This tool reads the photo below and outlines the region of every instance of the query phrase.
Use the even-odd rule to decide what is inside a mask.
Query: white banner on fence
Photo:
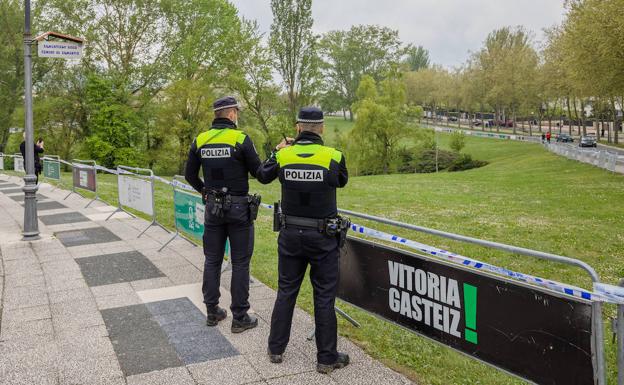
[[[118,184],[119,200],[121,205],[129,207],[149,215],[153,215],[153,204],[152,181],[123,175],[118,175]]]
[[[14,171],[19,172],[25,172],[24,165],[24,159],[20,157],[14,157]]]
[[[4,156],[2,155],[0,155],[0,170],[4,170]]]

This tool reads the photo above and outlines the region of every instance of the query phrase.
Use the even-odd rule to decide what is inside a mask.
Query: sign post
[[[36,180],[34,160],[34,143],[33,120],[32,97],[32,56],[31,49],[33,42],[31,32],[31,4],[30,0],[24,0],[24,6],[25,16],[24,41],[24,98],[25,138],[26,174],[24,178],[25,183],[23,190],[25,194],[24,205],[24,217],[23,240],[28,241],[39,239],[38,218],[37,212],[36,195],[38,188]]]

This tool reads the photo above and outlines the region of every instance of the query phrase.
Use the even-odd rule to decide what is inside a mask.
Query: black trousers
[[[209,307],[218,306],[220,295],[220,285],[221,269],[224,257],[225,245],[228,238],[230,242],[230,256],[232,267],[231,293],[232,299],[231,310],[234,317],[239,319],[245,316],[250,307],[248,300],[249,294],[249,267],[254,245],[254,228],[253,223],[250,219],[248,203],[232,203],[230,210],[226,211],[223,218],[219,218],[210,214],[214,204],[209,201],[206,205],[205,228],[203,239],[203,244],[205,259],[202,290],[205,304]]]
[[[279,290],[272,315],[269,342],[269,351],[274,354],[283,354],[289,341],[293,314],[297,298],[308,264],[310,265],[310,277],[313,288],[315,324],[316,328],[317,362],[323,364],[334,364],[337,359],[337,322],[334,308],[339,276],[339,249],[336,237],[331,237],[312,229],[285,228],[280,232],[278,242],[279,266]]]

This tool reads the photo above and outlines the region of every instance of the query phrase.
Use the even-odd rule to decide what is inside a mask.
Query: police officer
[[[279,270],[279,290],[272,315],[268,349],[269,359],[274,363],[282,363],[283,354],[289,341],[293,313],[298,293],[308,264],[311,264],[310,277],[313,288],[315,315],[317,355],[317,371],[327,374],[350,363],[348,355],[337,352],[337,323],[334,307],[339,275],[339,238],[336,233],[341,230],[341,223],[337,215],[336,188],[344,187],[349,179],[344,157],[341,152],[323,145],[323,112],[317,108],[307,107],[300,110],[297,122],[297,137],[290,146],[290,139],[285,139],[258,170],[257,179],[262,183],[269,183],[278,177],[282,187],[281,213],[277,215],[279,234],[278,242]],[[346,226],[342,226],[342,235],[346,234]]]
[[[206,205],[203,244],[205,259],[202,290],[207,310],[207,326],[215,326],[227,317],[227,312],[218,306],[220,294],[220,278],[226,240],[230,239],[232,272],[231,293],[232,303],[230,308],[233,314],[231,329],[233,333],[239,333],[257,326],[257,318],[249,314],[249,267],[254,245],[254,228],[253,224],[259,203],[259,197],[248,195],[248,173],[254,176],[261,163],[251,139],[243,132],[237,129],[239,106],[235,98],[225,97],[215,101],[213,105],[215,116],[211,129],[200,134],[191,145],[185,172],[185,178],[202,196]],[[203,182],[198,175],[201,167],[203,174]]]

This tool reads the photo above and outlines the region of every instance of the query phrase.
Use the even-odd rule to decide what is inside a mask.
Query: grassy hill
[[[615,284],[624,274],[624,218],[624,177],[584,164],[562,158],[546,151],[537,144],[468,137],[465,151],[477,159],[487,160],[491,163],[483,168],[457,173],[371,176],[352,178],[348,186],[339,193],[339,207],[382,216],[437,229],[560,254],[585,260],[596,268],[604,281]],[[521,381],[341,303],[341,306],[363,324],[359,330],[341,320],[339,332],[360,344],[372,355],[392,367],[405,373],[418,384],[517,384]],[[513,255],[357,220],[361,224],[392,232],[402,236],[515,270],[590,288],[590,282],[580,270],[520,256]],[[276,233],[271,232],[271,217],[268,212],[259,217],[252,273],[270,286],[277,287]],[[161,222],[172,226],[171,189],[160,185],[157,189],[158,215]],[[116,202],[116,185],[114,176],[105,176],[99,179],[102,197],[109,202]],[[251,190],[262,193],[264,202],[270,203],[278,199],[279,188],[277,184],[265,186],[253,181]],[[311,288],[306,280],[298,304],[308,311],[313,311]],[[607,332],[610,361],[610,383],[615,384],[614,361],[615,349]],[[335,118],[328,121],[329,133],[333,123],[342,130],[348,130],[351,123]],[[447,146],[449,137],[440,133],[441,147]],[[605,313],[613,316],[615,308],[606,308]],[[69,187],[69,175],[64,176]]]

